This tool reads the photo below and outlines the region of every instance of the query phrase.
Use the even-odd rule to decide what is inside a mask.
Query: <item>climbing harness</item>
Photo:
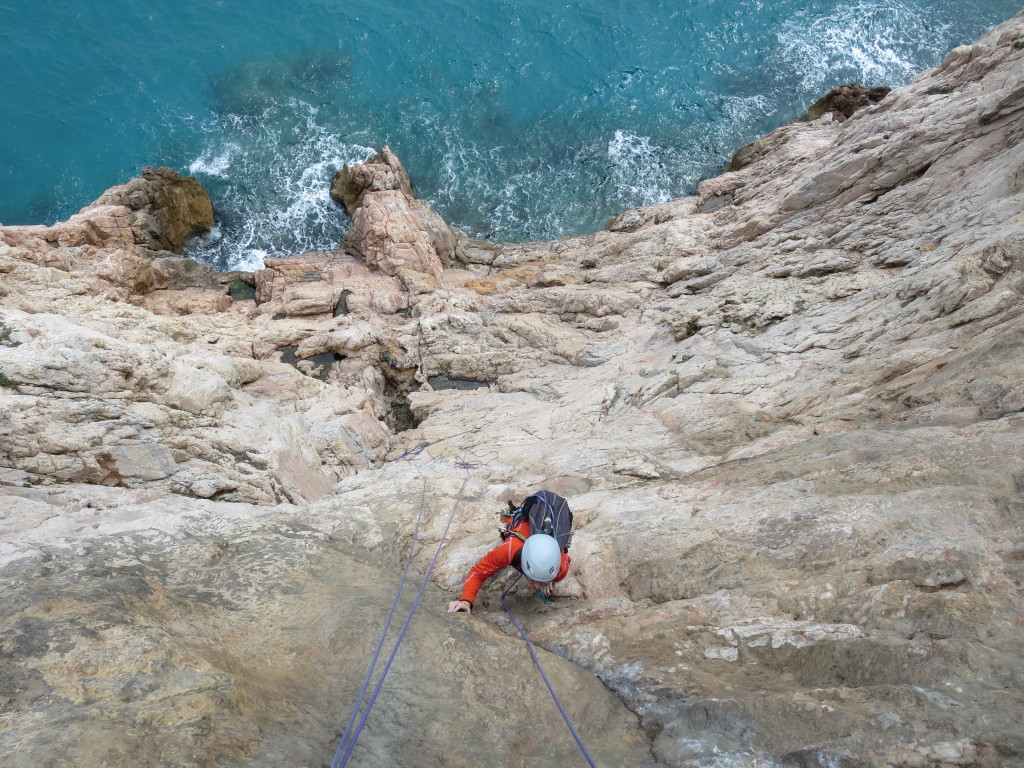
[[[419,590],[400,631],[394,645],[356,727],[352,731],[352,725],[360,707],[371,677],[378,660],[391,620],[400,597],[411,561],[425,502],[426,478],[423,478],[423,488],[419,513],[407,560],[395,599],[385,625],[353,711],[331,764],[331,768],[343,768],[347,765],[358,739],[370,713],[418,606],[458,509],[469,477],[468,473],[461,486],[434,555],[425,573]],[[456,463],[457,467],[468,470],[478,468],[478,464],[461,461]]]
[[[507,605],[505,599],[509,592],[518,582],[522,576],[520,573],[517,577],[501,595],[501,604],[508,615],[512,623],[518,631],[525,642],[535,665],[539,672],[567,726],[591,768],[597,768],[570,720],[555,692],[541,664],[532,642]]]

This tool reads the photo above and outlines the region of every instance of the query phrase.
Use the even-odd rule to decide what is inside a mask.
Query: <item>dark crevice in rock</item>
[[[452,378],[442,375],[428,378],[428,384],[435,390],[444,390],[448,389],[463,390],[486,389],[490,386],[488,382],[481,382],[464,379]]]
[[[228,294],[234,301],[241,301],[256,300],[256,289],[254,284],[238,273],[229,283]]]
[[[882,190],[878,192],[873,196],[864,201],[863,205],[869,205],[874,203],[879,199],[893,190],[919,179],[925,175],[931,166],[931,163],[927,163],[913,172],[891,187]]]
[[[384,391],[384,396],[390,410],[387,420],[390,428],[396,433],[416,428],[419,424],[411,408],[408,397],[409,390],[389,382]]]
[[[349,310],[347,301],[349,296],[352,295],[352,291],[344,288],[341,293],[333,311],[333,316],[336,317],[349,314]]]
[[[416,368],[402,367],[396,356],[385,350],[380,350],[379,357],[381,364],[376,366],[385,378],[384,398],[390,412],[387,418],[388,427],[396,433],[417,427],[419,423],[413,414],[407,395],[420,386],[415,377]]]
[[[309,375],[323,381],[327,381],[329,377],[333,363],[337,360],[337,356],[333,353],[328,352],[304,358],[305,365],[300,364],[295,367]]]
[[[295,353],[296,353],[297,347],[293,345],[288,345],[279,348],[281,355],[281,361],[292,366],[296,366],[298,359]]]
[[[902,183],[907,183],[919,179],[925,175],[930,168],[932,164],[928,163],[918,169]]]
[[[812,268],[798,275],[798,278],[802,279],[827,276],[845,271],[844,269],[836,268]]]
[[[944,590],[954,589],[968,583],[966,577],[958,580],[936,585],[918,585],[918,587],[922,592],[929,593],[935,593]]]
[[[279,347],[282,362],[291,365],[304,374],[323,381],[328,381],[334,362],[345,360],[345,356],[337,353],[327,352],[303,358],[296,355],[297,347],[293,345]]]

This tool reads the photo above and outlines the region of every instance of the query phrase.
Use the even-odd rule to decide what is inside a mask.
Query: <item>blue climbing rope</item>
[[[372,659],[345,730],[329,768],[337,768],[339,758],[348,740],[354,723],[360,709],[375,667],[379,659],[380,653],[406,581],[419,531],[425,505],[426,488],[427,482],[424,476],[418,513],[415,527],[405,565],[394,600],[387,617]]]
[[[591,768],[597,768],[594,762],[587,751],[581,739],[570,721],[566,712],[556,694],[543,668],[533,645],[526,633],[520,625],[507,605],[505,599],[510,590],[516,585],[522,576],[521,572],[512,583],[501,595],[501,604],[525,642],[532,658],[539,672],[567,726]]]
[[[408,614],[362,715],[339,762],[332,762],[332,768],[342,768],[346,766],[372,708],[381,689],[410,623],[423,595],[431,573],[445,541],[452,522],[460,505],[464,490],[469,479],[468,474],[461,486],[446,526],[433,557],[424,575],[423,580],[414,602]],[[462,461],[455,465],[468,470],[475,468],[480,465]]]

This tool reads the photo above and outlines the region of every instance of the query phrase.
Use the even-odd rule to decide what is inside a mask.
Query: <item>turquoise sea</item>
[[[898,85],[1020,10],[1019,0],[603,0],[373,0],[276,0],[135,1],[5,0],[0,5],[0,222],[53,223],[87,204],[108,187],[131,179],[143,165],[168,165],[199,177],[214,201],[218,225],[190,254],[223,267],[258,267],[263,257],[336,245],[348,221],[327,195],[328,180],[340,164],[363,159],[389,142],[410,170],[418,196],[425,198],[453,225],[474,236],[502,240],[538,239],[596,230],[620,210],[685,194],[702,178],[718,173],[736,147],[800,114],[830,87],[847,82]]]

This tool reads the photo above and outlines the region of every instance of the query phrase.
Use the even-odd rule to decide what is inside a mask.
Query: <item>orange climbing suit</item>
[[[518,535],[509,535],[499,546],[489,552],[472,568],[467,578],[460,600],[474,604],[477,595],[484,582],[510,565],[519,569],[519,554],[525,542]],[[553,582],[561,581],[567,574],[572,559],[564,551],[561,555],[561,565]],[[529,520],[524,520],[512,529],[513,534],[519,534],[525,538],[530,535]]]

